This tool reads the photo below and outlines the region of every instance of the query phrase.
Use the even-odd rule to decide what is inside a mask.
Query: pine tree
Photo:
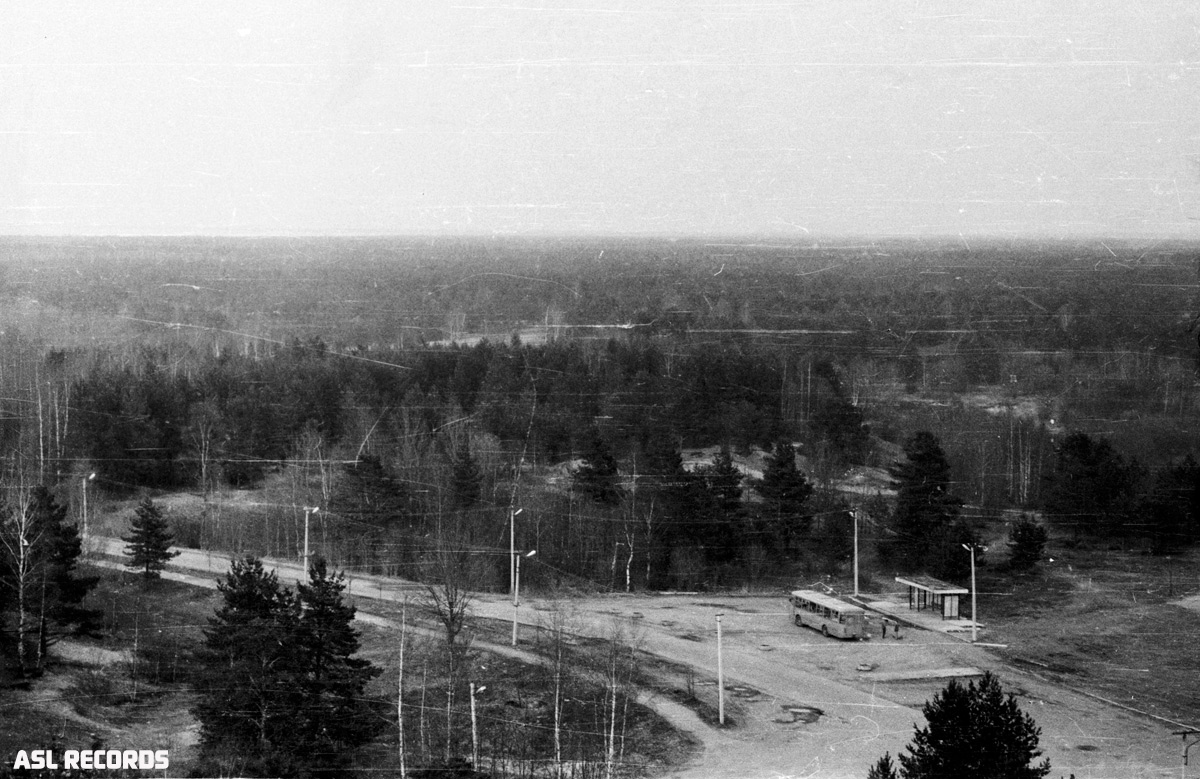
[[[1075,527],[1078,534],[1082,530],[1101,535],[1111,535],[1122,532],[1134,508],[1140,473],[1105,439],[1093,439],[1085,433],[1077,431],[1064,437],[1058,446],[1054,465],[1043,491],[1043,505],[1048,513]]]
[[[131,522],[131,535],[122,538],[128,545],[124,551],[129,557],[126,567],[136,570],[141,570],[145,579],[157,578],[168,562],[180,553],[170,549],[174,541],[167,523],[160,510],[149,497],[144,497],[135,510],[135,517]]]
[[[812,372],[828,384],[830,392],[821,396],[809,419],[809,429],[814,441],[825,445],[837,464],[860,463],[864,461],[870,442],[870,429],[865,423],[862,411],[848,399],[842,382],[834,366],[828,360],[820,360],[813,365]]]
[[[744,476],[733,464],[731,452],[724,446],[714,457],[713,464],[696,469],[694,483],[703,491],[696,497],[697,509],[690,520],[697,523],[694,534],[704,548],[705,557],[711,563],[717,564],[731,561],[736,556],[740,531],[744,531],[745,513],[742,502],[742,483]]]
[[[1029,570],[1041,560],[1048,538],[1048,534],[1046,528],[1028,515],[1024,515],[1013,524],[1010,533],[1010,567],[1016,570]]]
[[[867,775],[867,779],[900,779],[889,753],[885,753],[871,768]]]
[[[904,445],[905,459],[891,470],[897,485],[897,499],[892,521],[896,536],[893,548],[883,550],[903,568],[914,570],[930,570],[945,576],[955,560],[951,543],[959,535],[956,530],[961,502],[951,491],[950,465],[936,437],[932,433],[921,431],[909,438]]]
[[[1153,488],[1145,502],[1144,510],[1150,521],[1151,552],[1159,555],[1177,552],[1193,543],[1197,535],[1197,524],[1200,518],[1200,467],[1190,453],[1182,463],[1165,468],[1155,478]]]
[[[343,602],[344,577],[342,573],[330,574],[324,558],[317,558],[310,567],[308,583],[297,586],[300,613],[295,638],[301,661],[302,697],[298,726],[299,746],[298,754],[311,769],[332,770],[340,766],[347,751],[369,741],[378,731],[381,720],[362,697],[367,683],[382,672],[369,661],[354,656],[359,650],[359,634],[352,626],[356,608]]]
[[[201,699],[193,711],[201,723],[201,753],[211,768],[221,772],[254,775],[337,775],[347,752],[375,737],[380,721],[364,698],[365,686],[381,672],[368,661],[354,656],[359,650],[358,634],[351,626],[356,609],[343,603],[344,575],[331,575],[324,560],[319,558],[310,567],[308,583],[298,585],[298,595],[279,585],[276,573],[264,571],[260,560],[249,557],[233,562],[229,574],[217,585],[225,600],[205,631],[205,644],[198,654],[201,667],[196,687]]]
[[[32,489],[28,499],[17,509],[7,511],[8,516],[0,519],[0,618],[3,610],[15,611],[16,652],[23,672],[39,673],[45,661],[48,647],[65,628],[86,632],[95,628],[96,613],[83,607],[83,600],[98,581],[98,577],[84,577],[77,574],[76,567],[82,550],[77,529],[65,521],[67,511],[43,485]]]
[[[607,445],[596,430],[591,430],[588,435],[583,453],[583,462],[573,473],[573,486],[575,490],[591,501],[606,505],[615,505],[621,501],[622,493],[618,480],[619,476],[616,461]]]
[[[46,616],[57,625],[71,628],[78,632],[89,632],[97,627],[98,612],[82,607],[86,597],[99,581],[99,576],[78,576],[77,565],[82,553],[82,544],[77,526],[66,522],[67,506],[59,504],[46,487],[34,488],[29,508],[37,525],[41,527],[45,544],[48,589],[42,596]]]
[[[680,453],[671,443],[672,435],[665,429],[657,429],[650,435],[643,448],[643,456],[639,458],[636,485],[636,507],[644,519],[647,537],[647,585],[654,587],[665,587],[668,583],[665,577],[674,548],[694,545],[695,539],[690,538],[688,523],[694,521],[697,515],[702,483],[700,477],[684,469]]]
[[[228,575],[217,584],[224,601],[204,631],[205,641],[197,656],[200,666],[195,687],[200,699],[192,711],[201,724],[201,756],[221,775],[289,775],[297,772],[293,751],[298,731],[296,714],[303,699],[300,669],[304,664],[295,637],[300,610],[293,594],[279,585],[275,572],[265,572],[259,559],[248,557],[233,561]]]
[[[761,515],[767,533],[777,547],[785,552],[794,549],[799,538],[807,534],[810,529],[812,517],[805,505],[813,493],[813,488],[796,465],[794,447],[790,442],[779,440],[766,460],[762,479],[755,480],[753,487],[762,496]]]
[[[334,485],[329,504],[329,513],[382,528],[397,522],[408,514],[408,496],[406,490],[383,465],[376,456],[362,456],[353,463],[345,466]]]
[[[456,451],[453,457],[451,476],[451,500],[453,505],[460,510],[472,509],[480,500],[482,479],[479,468],[468,447],[464,445],[460,450]]]
[[[1013,695],[1005,695],[997,678],[988,672],[980,680],[964,686],[956,679],[924,706],[923,713],[928,724],[925,728],[917,728],[911,743],[899,757],[902,779],[1040,779],[1050,772],[1049,759],[1030,765],[1043,753],[1039,747],[1040,729],[1030,715],[1021,711]]]

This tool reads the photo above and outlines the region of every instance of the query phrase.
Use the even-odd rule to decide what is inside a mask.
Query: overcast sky
[[[810,238],[855,234],[1200,237],[1200,4],[1192,0],[822,0],[700,3],[677,0],[302,2],[168,2],[8,0],[0,12],[0,233],[184,234],[401,233],[771,234]]]

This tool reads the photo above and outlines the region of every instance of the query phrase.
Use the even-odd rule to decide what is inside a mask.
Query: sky
[[[801,0],[794,2],[621,0],[267,1],[8,0],[0,12],[0,234],[201,234],[766,235],[806,241],[839,236],[934,236],[1200,238],[1200,4],[1190,0]]]

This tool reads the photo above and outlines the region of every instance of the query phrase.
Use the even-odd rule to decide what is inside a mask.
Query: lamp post
[[[87,541],[88,535],[88,488],[89,482],[93,481],[97,476],[94,472],[82,480],[82,538]]]
[[[859,536],[858,531],[859,511],[856,507],[852,512],[853,522],[853,553],[854,557],[853,562],[853,593],[855,598],[859,598]]]
[[[519,592],[520,558],[531,558],[537,554],[537,550],[532,550],[522,555],[514,554],[512,558],[514,562],[513,610],[512,646],[517,646],[518,638],[518,628]]]
[[[515,568],[516,551],[515,546],[515,517],[523,512],[523,508],[514,510],[510,509],[510,592],[515,590],[516,583]]]
[[[962,544],[962,547],[970,553],[971,557],[971,588],[972,610],[972,643],[977,642],[977,631],[978,627],[977,610],[977,594],[975,564],[975,553],[977,548],[983,552],[987,552],[987,547],[974,545]]]
[[[724,692],[723,669],[722,646],[722,621],[723,613],[716,614],[717,638],[718,701],[719,723],[722,727],[725,723],[724,708]]]
[[[470,702],[472,737],[472,768],[477,769],[479,762],[479,747],[476,708],[476,694],[481,693],[487,689],[486,685],[477,688],[472,681],[469,686],[470,688]]]
[[[319,507],[304,506],[303,508],[305,512],[304,541],[303,561],[305,574],[307,575],[309,568],[309,557],[310,553],[309,542],[309,525],[311,515],[319,512]]]

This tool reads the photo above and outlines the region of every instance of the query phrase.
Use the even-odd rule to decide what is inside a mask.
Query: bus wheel
[[[829,637],[830,636],[827,625],[823,625],[822,628],[822,632],[825,637]]]

